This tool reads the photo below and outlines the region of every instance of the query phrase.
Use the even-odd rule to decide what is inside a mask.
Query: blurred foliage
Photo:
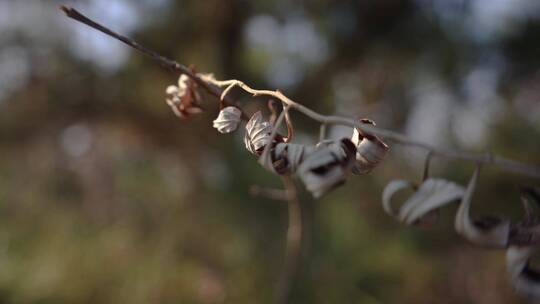
[[[60,1],[0,0],[0,265],[0,303],[270,303],[283,261],[287,217],[285,204],[248,195],[250,185],[280,187],[279,180],[262,169],[243,147],[240,134],[220,136],[210,125],[217,112],[215,99],[207,96],[206,113],[187,120],[177,120],[164,103],[164,89],[177,78],[148,59],[126,48],[63,17],[57,8]],[[538,71],[540,8],[532,1],[389,0],[367,1],[250,1],[244,0],[142,1],[68,1],[98,20],[109,23],[159,52],[222,78],[239,78],[259,88],[280,86],[292,98],[321,112],[373,118],[382,127],[401,131],[424,141],[471,150],[487,150],[540,165],[540,77]],[[430,230],[405,228],[383,214],[379,199],[384,185],[392,178],[420,179],[423,152],[393,145],[390,158],[370,175],[351,178],[346,185],[316,202],[302,192],[305,234],[301,271],[293,290],[292,303],[521,303],[511,290],[504,267],[504,252],[478,250],[457,237],[452,229],[453,206],[444,210],[441,224]],[[517,186],[524,183],[539,185],[537,181],[487,168],[481,178],[473,212],[503,213],[516,218],[521,214]],[[465,183],[471,173],[472,165],[436,159],[434,174]],[[319,126],[294,113],[300,141],[314,142]],[[263,105],[238,92],[234,92],[251,111]],[[347,135],[350,130],[334,129],[331,136]]]

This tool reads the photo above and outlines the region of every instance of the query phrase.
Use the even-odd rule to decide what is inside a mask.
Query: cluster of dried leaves
[[[312,193],[314,197],[318,198],[345,182],[350,173],[357,174],[364,174],[369,172],[383,160],[388,150],[388,146],[375,136],[369,135],[364,136],[356,129],[352,137],[339,140],[324,140],[315,145],[303,145],[291,143],[291,138],[277,133],[271,136],[276,127],[274,120],[266,121],[260,112],[256,112],[246,124],[246,132],[244,138],[246,149],[253,154],[260,157],[261,164],[270,171],[279,175],[295,175],[303,182],[307,190]],[[269,149],[267,153],[263,153],[265,149]],[[227,107],[220,112],[227,111]]]
[[[475,170],[467,186],[463,187],[451,181],[437,178],[426,178],[420,185],[404,180],[395,180],[390,182],[383,191],[383,207],[385,211],[404,224],[429,226],[435,223],[438,216],[439,209],[445,205],[455,202],[459,203],[454,224],[456,232],[474,245],[494,249],[506,249],[506,258],[507,270],[511,277],[514,287],[519,294],[536,299],[540,298],[540,273],[530,267],[530,260],[540,242],[540,215],[532,211],[540,206],[540,191],[535,188],[523,187],[521,197],[525,211],[524,220],[513,223],[508,219],[487,216],[473,219],[470,214],[472,199],[477,183],[480,170],[479,165]],[[401,204],[399,208],[393,207],[392,197],[404,189],[411,189],[415,192]]]
[[[180,118],[186,118],[193,114],[202,113],[201,102],[201,97],[197,89],[197,84],[185,74],[182,74],[179,78],[177,86],[173,85],[168,86],[166,90],[168,97],[166,100],[167,104],[170,106],[172,111]]]
[[[515,288],[519,293],[536,298],[540,298],[540,274],[530,267],[530,260],[540,237],[540,216],[533,213],[533,202],[540,208],[540,191],[529,187],[523,191],[522,198],[526,213],[522,222],[512,223],[506,219],[487,217],[472,220],[470,213],[472,197],[477,184],[480,169],[478,165],[466,188],[446,179],[424,177],[424,181],[420,185],[404,180],[393,180],[383,190],[383,207],[386,212],[406,225],[431,226],[437,221],[439,209],[445,205],[459,201],[459,207],[455,219],[455,228],[458,233],[473,244],[488,248],[507,249],[507,268]],[[275,114],[267,120],[260,111],[252,115],[245,126],[244,144],[247,150],[252,154],[258,157],[261,164],[274,174],[295,176],[302,181],[308,191],[317,199],[344,183],[350,174],[367,174],[383,161],[389,149],[388,145],[375,135],[365,133],[355,127],[351,137],[338,140],[323,140],[315,145],[303,145],[291,143],[293,132],[288,132],[289,137],[279,134],[278,129],[280,123]],[[167,93],[172,96],[166,101],[181,118],[200,111],[199,102],[195,84],[182,75],[178,87],[174,86],[167,88]],[[222,106],[218,116],[213,122],[213,126],[221,133],[230,133],[236,130],[242,121],[242,111],[236,106]],[[395,208],[392,203],[393,196],[404,189],[410,189],[414,192],[399,208]],[[375,125],[373,121],[362,118],[361,123]],[[284,107],[282,114],[287,114],[288,108]],[[287,122],[288,128],[292,128],[292,123]],[[426,162],[426,176],[429,163]]]
[[[245,127],[244,143],[247,150],[251,153],[259,157],[263,166],[272,172],[279,175],[296,175],[305,185],[307,190],[311,192],[314,197],[318,198],[340,185],[344,183],[349,174],[367,174],[385,158],[389,148],[383,141],[376,136],[368,134],[364,134],[356,128],[351,137],[338,140],[325,140],[315,145],[303,145],[291,143],[292,138],[278,133],[275,129],[277,128],[275,115],[270,119],[266,120],[260,111],[252,115]],[[169,86],[166,91],[169,96],[167,102],[178,116],[185,117],[191,114],[200,112],[198,96],[195,85],[187,76],[181,75],[178,86]],[[222,107],[218,116],[213,122],[213,126],[221,133],[231,133],[237,129],[242,119],[242,111],[234,106]],[[368,124],[375,124],[370,120],[365,119],[361,122]],[[262,152],[269,146],[267,154]]]

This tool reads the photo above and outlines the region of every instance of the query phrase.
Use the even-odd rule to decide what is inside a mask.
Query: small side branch
[[[255,185],[254,185],[250,187],[249,191],[250,195],[257,197],[260,197],[273,200],[287,202],[288,200],[287,192],[285,190],[262,187]]]

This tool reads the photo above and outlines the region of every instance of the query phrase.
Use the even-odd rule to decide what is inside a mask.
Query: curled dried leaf
[[[537,248],[535,247],[528,247],[510,246],[506,253],[506,268],[511,278],[512,284],[517,293],[523,296],[537,299],[540,298],[540,272],[530,266],[530,260]]]
[[[415,185],[410,182],[406,180],[393,180],[387,184],[383,191],[382,198],[382,202],[384,211],[388,214],[394,216],[398,216],[398,210],[394,209],[391,204],[391,200],[394,194],[402,190],[407,189],[414,189]]]
[[[462,198],[465,192],[464,188],[450,181],[442,179],[426,179],[420,186],[403,204],[399,209],[394,209],[391,204],[392,197],[398,192],[409,187],[414,190],[414,185],[408,181],[398,180],[390,182],[385,188],[383,192],[383,208],[389,214],[395,217],[400,221],[406,224],[421,224],[433,219],[434,213],[437,209],[444,205]]]
[[[388,145],[375,135],[364,134],[355,127],[353,133],[351,140],[357,149],[356,156],[356,160],[351,172],[355,174],[367,174],[380,163],[384,160],[389,149]],[[361,122],[363,123],[375,125],[373,121],[366,119],[362,119]]]
[[[318,198],[331,190],[344,183],[348,174],[350,168],[354,159],[356,149],[349,139],[344,139],[340,141],[328,141],[320,143],[313,152],[308,155],[298,168],[298,175],[305,185],[307,190],[311,192],[314,197]]]
[[[280,156],[281,158],[285,159],[284,165],[287,172],[293,173],[297,171],[298,167],[303,160],[305,156],[310,154],[314,149],[312,146],[307,146],[295,144],[289,144],[291,143],[283,144],[284,143],[276,145],[276,154]]]
[[[538,208],[540,204],[540,192],[538,189],[531,187],[526,187],[522,189],[521,197],[525,213],[524,219],[521,221],[512,225],[510,231],[508,243],[510,245],[525,246],[535,246],[540,244],[540,216]],[[532,206],[536,204],[536,208]]]
[[[179,78],[178,82],[178,86],[171,85],[166,88],[166,93],[168,96],[166,101],[176,115],[181,118],[186,118],[193,114],[201,113],[202,109],[200,106],[200,96],[197,90],[197,84],[185,74],[182,74]]]
[[[309,146],[287,143],[278,143],[266,156],[262,163],[265,168],[276,174],[291,174],[296,172],[300,164],[304,159],[308,155],[315,149],[313,146]]]
[[[534,209],[535,209],[533,205],[537,205],[536,206],[537,211],[540,207],[540,189],[535,187],[527,186],[521,187],[521,197],[522,201],[525,211],[525,219],[524,224],[528,226],[532,226],[540,224],[540,216],[534,214]]]
[[[258,111],[252,116],[246,125],[246,133],[244,138],[244,142],[247,149],[253,154],[260,155],[265,146],[270,142],[272,130],[272,124],[269,122],[264,120],[260,111]]]
[[[232,132],[236,130],[241,120],[241,116],[242,114],[241,110],[233,106],[229,106],[224,108],[220,111],[218,116],[213,122],[213,127],[217,129],[219,132],[224,134]]]
[[[455,217],[455,228],[458,234],[459,234],[472,243],[481,246],[496,248],[505,248],[508,244],[511,226],[510,221],[486,217],[477,221],[473,221],[470,216],[469,212],[473,194],[476,187],[477,182],[480,169],[477,167],[470,180]]]

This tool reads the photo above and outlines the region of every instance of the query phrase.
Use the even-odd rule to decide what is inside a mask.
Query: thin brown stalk
[[[288,200],[287,194],[285,190],[281,189],[277,189],[262,187],[255,185],[251,186],[249,191],[250,195],[258,197],[261,197],[273,200],[287,202]]]
[[[287,176],[283,176],[282,178],[288,200],[288,222],[286,246],[286,252],[284,265],[277,285],[275,297],[275,303],[280,304],[285,304],[289,302],[290,297],[294,281],[298,274],[299,264],[301,256],[302,242],[302,218],[300,201],[298,200],[296,187],[291,178]]]

